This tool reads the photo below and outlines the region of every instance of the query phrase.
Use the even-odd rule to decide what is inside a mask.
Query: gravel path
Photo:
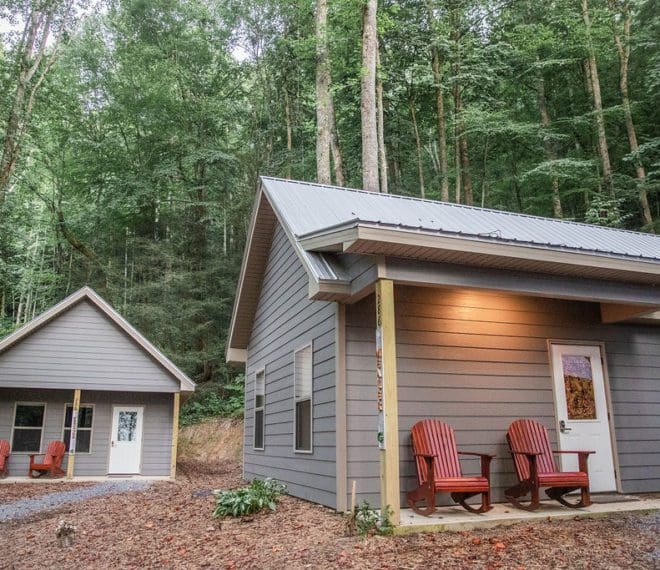
[[[75,503],[99,496],[117,494],[132,491],[144,491],[151,485],[151,481],[126,480],[121,481],[110,481],[84,487],[42,495],[36,497],[18,500],[0,506],[0,522],[20,519],[40,512],[45,511],[70,503]]]

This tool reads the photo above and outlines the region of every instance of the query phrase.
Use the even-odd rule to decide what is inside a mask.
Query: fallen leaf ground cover
[[[94,485],[94,482],[67,483],[61,482],[40,482],[36,483],[4,483],[0,485],[0,505],[19,500],[37,497],[42,495],[82,488]]]
[[[486,530],[457,533],[423,533],[401,537],[347,537],[345,519],[329,509],[290,497],[283,497],[276,512],[259,514],[241,519],[212,520],[210,514],[214,503],[210,489],[238,487],[243,483],[238,463],[227,461],[213,465],[190,461],[180,465],[178,482],[157,482],[148,490],[98,498],[75,504],[22,521],[0,524],[0,568],[16,570],[40,567],[46,559],[50,567],[59,569],[152,568],[177,569],[218,568],[229,570],[243,568],[283,569],[322,568],[369,568],[380,569],[445,568],[449,569],[488,568],[534,569],[547,568],[657,568],[660,561],[660,516],[656,514],[614,516],[606,518],[533,523]],[[55,529],[60,518],[75,523],[77,530],[74,546],[65,549],[58,546]]]

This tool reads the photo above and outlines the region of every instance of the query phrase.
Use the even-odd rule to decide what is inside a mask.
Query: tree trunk
[[[633,121],[628,88],[628,75],[630,55],[630,37],[632,20],[629,2],[625,0],[621,16],[623,20],[623,40],[617,29],[617,21],[614,22],[614,38],[620,62],[620,79],[619,84],[621,93],[625,124],[631,153],[636,154],[639,148],[637,140],[636,131]],[[635,156],[634,162],[638,184],[638,193],[643,223],[650,226],[653,222],[645,185],[646,179],[646,172],[639,156]],[[614,16],[616,9],[613,1],[609,0],[609,6]]]
[[[462,98],[459,77],[461,65],[460,42],[460,35],[458,29],[457,18],[454,16],[454,30],[452,34],[455,49],[453,67],[453,88],[456,136],[457,171],[460,171],[460,181],[457,174],[457,203],[459,202],[460,190],[460,183],[462,183],[464,197],[466,205],[473,205],[473,199],[472,182],[469,167],[468,143],[465,131],[462,115]]]
[[[409,106],[414,135],[415,137],[418,172],[420,192],[421,197],[425,199],[425,189],[423,169],[422,159],[421,144],[417,122],[416,117],[415,105],[413,97],[409,96]]]
[[[317,123],[316,128],[316,150],[317,182],[324,184],[331,184],[330,157],[331,136],[330,113],[330,75],[327,40],[327,0],[316,0],[316,104]]]
[[[549,131],[551,124],[550,118],[547,109],[547,103],[545,93],[545,85],[542,71],[539,71],[539,75],[537,84],[538,102],[541,118],[541,122],[543,129],[543,141],[546,158],[552,161],[556,160],[556,154],[552,142],[549,138]],[[559,182],[557,177],[553,175],[552,182],[552,200],[554,217],[559,218],[563,218],[563,213],[559,191]]]
[[[465,199],[465,204],[472,206],[473,204],[473,191],[468,150],[468,146],[467,135],[466,136],[463,122],[459,114],[459,123],[461,136],[460,139],[461,161],[463,184]]]
[[[291,179],[292,174],[292,114],[288,89],[284,86],[285,112],[285,116],[287,140],[287,158],[286,175],[287,179]]]
[[[588,0],[582,0],[582,14],[585,25],[587,38],[589,75],[591,82],[594,110],[595,110],[597,133],[597,142],[598,150],[601,160],[603,180],[605,189],[611,197],[615,197],[612,176],[612,171],[607,143],[602,105],[601,93],[594,47],[592,42],[591,27],[588,4]]]
[[[383,97],[383,87],[380,72],[381,63],[380,60],[380,50],[377,51],[377,80],[376,85],[377,107],[377,120],[378,142],[379,175],[380,181],[380,191],[383,193],[388,193],[388,183],[387,162],[386,149],[384,137],[384,120]]]
[[[345,186],[345,178],[342,158],[335,113],[334,106],[334,100],[331,92],[330,94],[329,101],[330,122],[331,130],[331,151],[334,169],[335,180],[335,184],[339,186]]]
[[[447,154],[446,129],[446,122],[444,108],[444,99],[442,89],[442,64],[440,58],[440,54],[437,46],[434,41],[432,44],[432,67],[435,89],[438,139],[439,149],[439,166],[441,182],[441,200],[446,202],[449,201],[449,184]],[[434,28],[434,20],[431,1],[428,2],[429,23],[432,33]]]
[[[376,77],[377,29],[377,0],[366,0],[363,9],[362,48],[361,108],[362,169],[364,190],[378,192],[379,188],[378,163],[378,146],[376,100],[375,85]]]

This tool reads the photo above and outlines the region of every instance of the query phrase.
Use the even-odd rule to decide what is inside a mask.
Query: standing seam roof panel
[[[408,197],[264,177],[262,181],[267,195],[276,205],[294,234],[298,238],[353,221],[456,235],[462,235],[497,242],[512,242],[551,248],[569,249],[606,255],[660,261],[660,236],[563,220],[552,219]]]

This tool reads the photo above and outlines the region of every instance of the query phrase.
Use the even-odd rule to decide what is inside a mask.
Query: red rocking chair
[[[63,476],[65,473],[61,467],[65,452],[65,444],[61,441],[51,441],[48,446],[45,454],[30,454],[29,475],[30,478],[40,477],[46,472],[50,478]],[[43,455],[44,459],[40,464],[34,459],[41,455]],[[37,475],[34,474],[36,471]]]
[[[6,477],[8,473],[8,468],[7,464],[10,453],[10,446],[9,441],[5,440],[0,440],[0,478]]]
[[[415,512],[424,516],[430,516],[435,510],[435,495],[439,492],[450,492],[452,499],[469,511],[475,513],[483,513],[490,510],[490,465],[493,455],[457,451],[453,427],[439,421],[427,419],[416,423],[411,430],[413,452],[417,466],[418,488],[406,494],[407,504]],[[462,476],[458,455],[476,456],[481,458],[481,476]],[[477,508],[467,504],[466,500],[478,494],[482,496],[481,506]],[[419,501],[424,501],[426,506],[420,506]]]
[[[559,502],[566,507],[575,508],[588,507],[591,503],[589,489],[589,481],[587,461],[589,456],[593,451],[552,451],[547,430],[541,423],[528,419],[518,419],[511,424],[507,433],[507,439],[512,455],[519,483],[505,491],[506,498],[516,507],[530,511],[538,509],[540,505],[539,493],[540,487],[548,487],[545,492],[548,497]],[[578,454],[579,462],[579,472],[562,472],[557,470],[553,455],[554,454]],[[575,490],[581,490],[580,501],[570,504],[563,496]],[[521,504],[519,498],[531,493],[531,498],[529,504]]]

